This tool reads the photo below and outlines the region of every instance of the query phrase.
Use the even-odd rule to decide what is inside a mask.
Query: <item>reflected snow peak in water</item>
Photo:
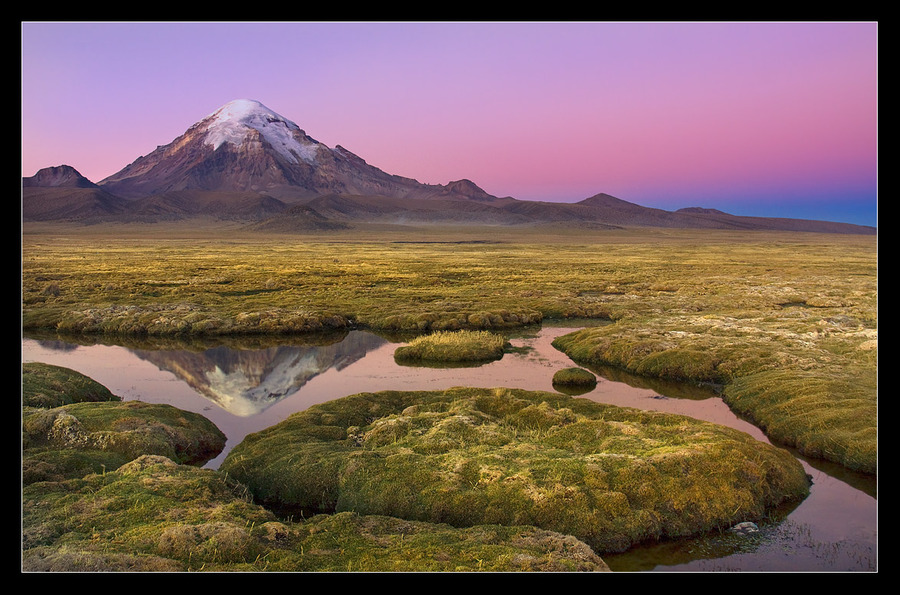
[[[340,370],[364,357],[366,353],[388,342],[373,334],[356,332],[329,345],[301,346],[281,346],[251,350],[240,350],[222,346],[211,348],[200,352],[180,350],[133,350],[136,356],[155,365],[161,370],[170,372],[185,382],[198,393],[233,415],[243,417],[258,415],[279,401],[299,391],[313,378],[331,368]]]

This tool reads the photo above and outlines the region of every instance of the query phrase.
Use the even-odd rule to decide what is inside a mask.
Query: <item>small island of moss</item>
[[[404,346],[398,347],[395,353],[395,359],[399,362],[410,362],[415,361],[445,363],[483,362],[496,360],[502,358],[507,342],[504,337],[487,331],[441,331],[417,337]]]
[[[555,387],[586,389],[593,388],[598,383],[595,375],[589,371],[578,367],[571,367],[557,371],[553,377],[552,382]]]
[[[296,516],[350,512],[467,527],[479,525],[529,525],[569,535],[585,542],[599,554],[623,551],[638,542],[692,535],[771,515],[781,504],[800,501],[809,494],[808,479],[801,464],[788,453],[735,430],[681,416],[627,409],[554,393],[456,387],[443,391],[362,393],[315,405],[241,441],[229,454],[219,468],[248,487],[256,502]]]

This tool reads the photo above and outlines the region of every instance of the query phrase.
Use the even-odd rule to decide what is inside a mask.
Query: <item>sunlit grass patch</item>
[[[877,400],[873,398],[875,377],[858,376],[851,380],[815,373],[792,370],[773,370],[739,378],[726,387],[722,398],[738,413],[749,417],[775,440],[793,447],[807,455],[836,462],[850,469],[870,473],[876,473],[878,462],[878,438],[877,425],[872,421],[877,419]]]
[[[818,316],[807,313],[800,317],[789,311],[778,316],[768,311],[734,318],[720,315],[643,318],[577,331],[556,339],[553,344],[578,362],[587,365],[614,366],[639,375],[697,383],[716,383],[723,388],[723,399],[734,411],[753,420],[774,440],[793,447],[805,455],[835,462],[857,471],[877,473],[877,330],[866,328],[860,320],[826,311]]]
[[[395,358],[399,361],[453,362],[471,362],[488,361],[500,359],[508,342],[503,336],[487,331],[440,331],[412,339],[407,345],[399,347],[395,350]]]

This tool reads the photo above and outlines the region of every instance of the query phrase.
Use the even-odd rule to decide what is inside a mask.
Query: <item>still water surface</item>
[[[573,326],[551,325],[509,334],[513,350],[498,361],[471,367],[398,366],[392,355],[401,343],[362,330],[311,341],[298,339],[280,344],[181,345],[177,344],[73,344],[57,338],[22,338],[23,362],[37,361],[68,367],[91,377],[124,399],[167,404],[205,415],[229,437],[225,451],[206,466],[216,469],[230,449],[250,433],[264,429],[309,406],[359,392],[387,390],[436,390],[457,386],[506,387],[551,391],[554,371],[576,364],[550,344],[558,336],[573,331]],[[877,496],[875,479],[817,461],[810,461],[795,453],[814,480],[810,496],[782,518],[761,525],[759,534],[741,538],[728,533],[637,548],[623,554],[603,557],[614,571],[877,571]],[[682,414],[736,428],[764,441],[769,441],[758,428],[734,415],[712,389],[638,379],[614,370],[592,369],[601,377],[596,389],[579,396],[615,405]]]

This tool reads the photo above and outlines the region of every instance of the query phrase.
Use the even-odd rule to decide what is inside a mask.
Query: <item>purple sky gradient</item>
[[[737,214],[823,219],[875,225],[877,216],[877,22],[703,23],[60,23],[22,23],[22,176],[31,176],[40,168],[68,163],[96,183],[183,133],[188,127],[233,99],[257,99],[330,147],[339,144],[387,172],[435,184],[467,177],[491,194],[528,200],[577,201],[601,192],[641,205],[669,209],[701,205]]]

